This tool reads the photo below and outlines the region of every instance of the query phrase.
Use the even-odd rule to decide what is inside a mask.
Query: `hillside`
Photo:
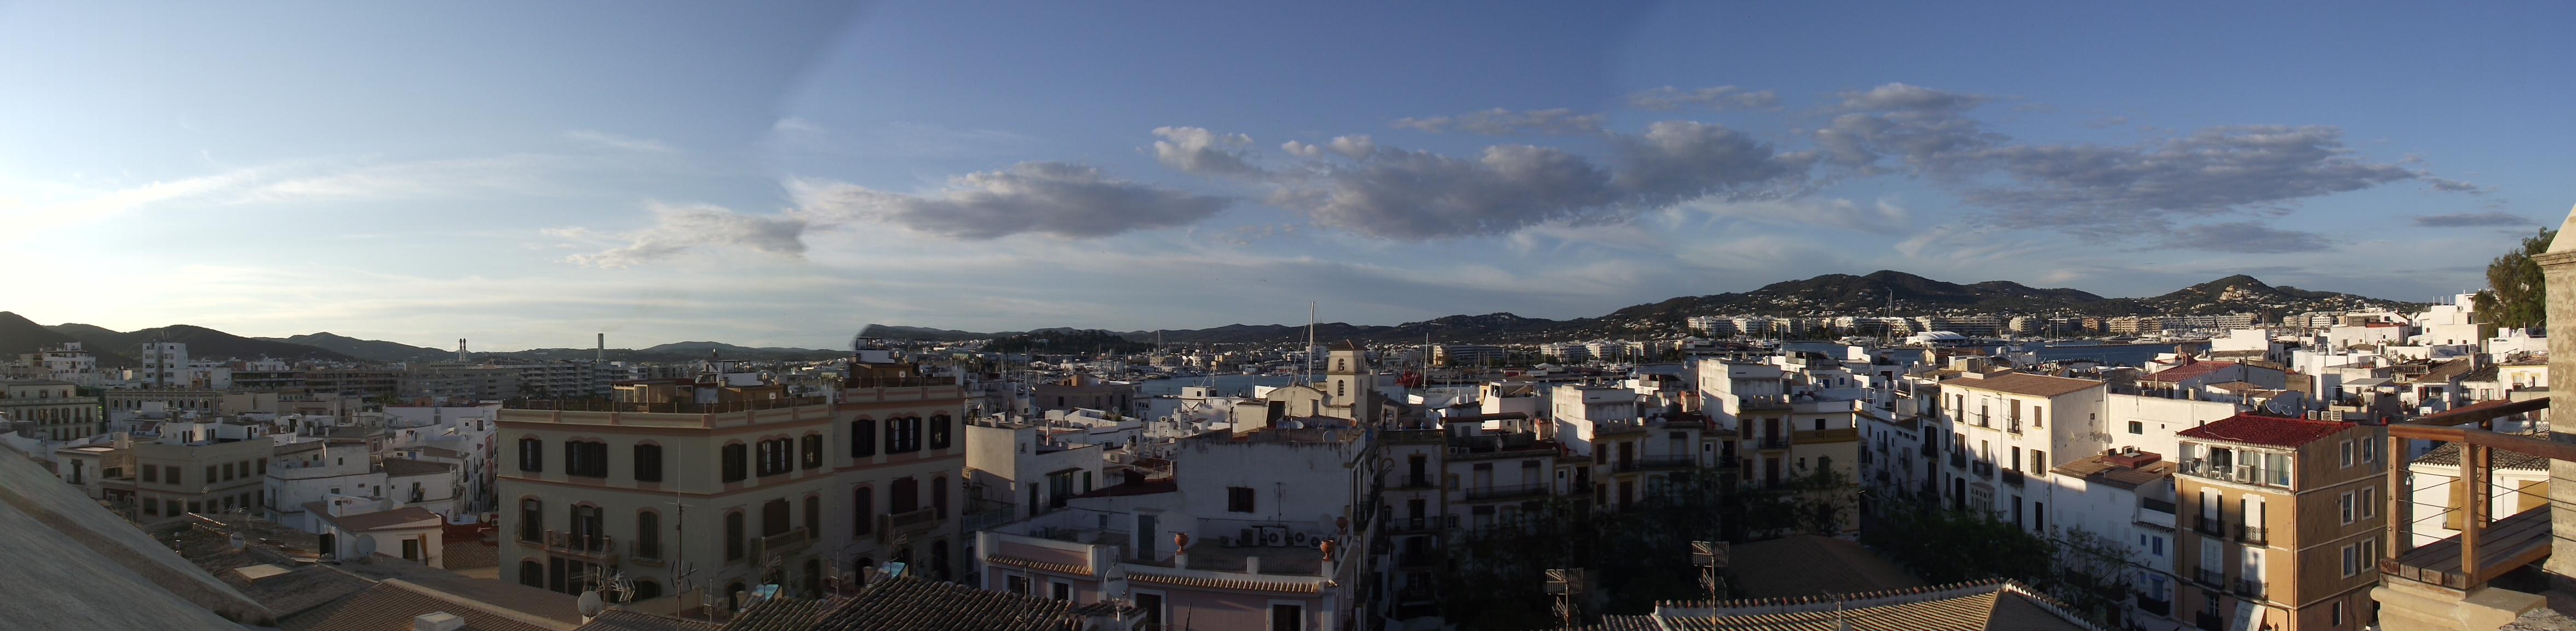
[[[567,359],[585,360],[603,356],[609,361],[680,362],[707,359],[712,349],[719,358],[732,360],[775,361],[787,360],[800,361],[824,360],[847,357],[848,351],[774,347],[746,347],[714,342],[695,341],[664,344],[641,349],[609,348],[603,352],[594,348],[547,348],[505,352],[477,352],[473,354],[476,361],[492,357],[544,360]]]
[[[2121,299],[2136,303],[2140,311],[2173,315],[2199,315],[2238,312],[2262,312],[2275,314],[2385,307],[2408,311],[2422,308],[2421,304],[2382,300],[2335,292],[2303,290],[2295,287],[2270,285],[2248,275],[2238,274],[2199,284],[2155,297],[2140,299]]]
[[[20,354],[36,352],[42,348],[79,340],[73,336],[37,324],[12,312],[0,311],[0,361],[15,361]],[[90,346],[83,349],[90,351],[103,367],[130,367],[137,364],[130,356],[134,349],[127,349],[123,352],[111,352],[108,348]]]
[[[280,338],[250,338],[315,347],[368,361],[383,362],[432,362],[453,360],[453,351],[413,346],[392,342],[352,338],[324,332]]]
[[[258,359],[352,361],[357,359],[345,354],[312,346],[269,339],[241,337],[215,330],[191,325],[176,325],[122,332],[91,325],[71,323],[45,328],[78,340],[95,353],[103,349],[112,349],[122,357],[138,351],[143,343],[155,340],[186,343],[192,359]]]

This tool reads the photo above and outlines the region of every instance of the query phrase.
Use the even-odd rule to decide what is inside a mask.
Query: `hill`
[[[137,352],[143,343],[155,340],[186,343],[191,359],[279,359],[283,360],[356,361],[354,357],[334,351],[307,345],[269,339],[242,337],[207,328],[190,325],[175,325],[124,332],[86,324],[69,323],[45,328],[81,341],[95,353],[100,349],[115,349],[119,354]]]
[[[731,360],[774,361],[815,361],[847,357],[849,351],[775,347],[747,347],[715,342],[692,341],[665,344],[639,349],[610,348],[603,352],[594,348],[547,348],[505,352],[477,352],[473,354],[477,361],[491,357],[543,360],[573,359],[585,360],[603,356],[610,361],[661,362],[681,362],[707,359],[712,351],[720,358]]]
[[[81,340],[62,332],[39,325],[12,312],[0,311],[0,361],[15,361],[20,354],[32,353],[43,348]],[[92,353],[103,367],[129,367],[137,364],[129,355],[132,349],[122,353],[103,347],[85,345],[84,349]]]
[[[251,338],[320,348],[363,360],[378,362],[426,362],[449,361],[455,357],[452,351],[414,346],[392,342],[352,338],[325,332],[280,338]]]
[[[2142,311],[2170,315],[2199,315],[2238,312],[2262,312],[2276,315],[2309,311],[2351,310],[2372,307],[2388,307],[2406,311],[2423,308],[2421,304],[2382,300],[2335,292],[2303,290],[2295,287],[2270,285],[2251,276],[2238,274],[2191,286],[2155,297],[2134,300]]]

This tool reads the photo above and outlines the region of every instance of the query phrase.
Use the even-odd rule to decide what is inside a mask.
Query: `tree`
[[[2489,322],[2504,328],[2543,327],[2546,323],[2546,284],[2541,269],[2533,257],[2546,252],[2556,235],[2556,231],[2545,228],[2523,239],[2518,247],[2493,260],[2485,272],[2491,287],[2475,295],[2475,310]]]

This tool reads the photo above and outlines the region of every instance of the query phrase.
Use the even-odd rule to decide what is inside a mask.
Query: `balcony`
[[[1437,489],[1439,485],[1436,478],[1426,475],[1424,476],[1405,476],[1398,479],[1392,490],[1402,491],[1425,490]]]
[[[2223,628],[2222,618],[2214,613],[2203,612],[2194,615],[2195,628],[2202,629],[2219,629]]]
[[[1615,471],[1622,473],[1641,471],[1688,469],[1696,467],[1696,460],[1693,456],[1682,455],[1678,456],[1651,456],[1618,461]]]
[[[2138,523],[2156,526],[2168,529],[2174,528],[2176,523],[2176,508],[2174,502],[2149,498],[2141,498],[2139,508],[2134,520]]]
[[[2007,469],[2002,471],[2001,483],[2017,488],[2023,486],[2025,479],[2024,473],[2020,471]]]
[[[1854,442],[1859,442],[1859,434],[1856,428],[1835,428],[1818,430],[1800,430],[1792,432],[1792,441],[1799,444],[1813,445],[1821,443]]]
[[[1955,469],[1964,469],[1968,464],[1963,452],[1954,451],[1949,454],[1949,466]]]
[[[1551,490],[1547,482],[1513,485],[1470,487],[1464,491],[1464,501],[1474,502],[1548,496]]]
[[[2202,568],[2193,572],[2193,578],[2203,585],[2214,587],[2223,587],[2225,583],[2223,571],[2218,569]]]
[[[1972,475],[1982,478],[1990,477],[1994,474],[1995,466],[1993,463],[1980,460],[1978,461],[1971,461],[1969,469]]]
[[[602,535],[591,535],[585,536],[569,532],[549,530],[544,533],[542,548],[551,556],[597,560],[600,564],[615,564],[620,555],[613,537]]]
[[[2193,517],[2193,529],[2202,534],[2217,537],[2227,537],[2226,526],[2218,517],[2210,515],[2198,515]]]
[[[1444,525],[1442,516],[1427,516],[1423,517],[1393,518],[1386,521],[1389,534],[1428,534],[1438,532]]]
[[[2267,527],[2251,525],[2239,525],[2238,530],[2238,540],[2244,543],[2252,545],[2264,545],[2268,543],[2267,536]]]
[[[2240,579],[2235,583],[2235,590],[2237,594],[2251,600],[2263,600],[2266,596],[2266,583],[2258,580]]]
[[[2145,613],[2157,616],[2169,616],[2172,609],[2172,603],[2168,600],[2159,600],[2148,597],[2142,594],[2137,599],[2137,608]]]
[[[757,537],[752,540],[751,557],[756,560],[764,560],[771,554],[787,555],[792,554],[808,546],[812,541],[811,533],[804,528],[800,527],[779,534]]]
[[[904,512],[879,515],[880,524],[877,533],[879,542],[886,543],[894,541],[897,537],[928,532],[938,528],[942,521],[941,515],[933,508],[926,507]]]
[[[2008,433],[2017,435],[2023,433],[2023,424],[2017,419],[2007,421],[2005,429]]]
[[[1784,450],[1789,448],[1790,444],[1789,438],[1785,436],[1764,436],[1756,439],[1756,448],[1763,450]]]

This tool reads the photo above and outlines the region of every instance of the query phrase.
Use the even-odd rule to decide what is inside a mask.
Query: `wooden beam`
[[[2386,427],[2390,436],[2414,439],[2434,440],[2477,445],[2556,460],[2576,462],[2576,443],[2560,443],[2533,437],[2493,432],[2471,428],[2399,424]]]
[[[2425,416],[2402,424],[2408,425],[2441,426],[2453,426],[2484,422],[2505,416],[2548,409],[2548,397],[2495,404],[2481,403],[2441,413]]]
[[[2478,587],[2474,576],[2479,565],[2479,548],[2487,524],[2492,502],[2491,448],[2474,444],[2463,445],[2462,464],[2462,476],[2457,482],[2468,484],[2462,509],[2466,510],[2461,529],[2461,568],[2472,575],[2472,588]]]
[[[2386,465],[2387,491],[2389,508],[2387,512],[2385,558],[2394,560],[2411,549],[2411,530],[2413,522],[2413,506],[2411,490],[2406,487],[2406,468],[2400,459],[2405,452],[2406,439],[2390,435],[2387,439],[2387,449],[2382,452],[2382,460]]]

